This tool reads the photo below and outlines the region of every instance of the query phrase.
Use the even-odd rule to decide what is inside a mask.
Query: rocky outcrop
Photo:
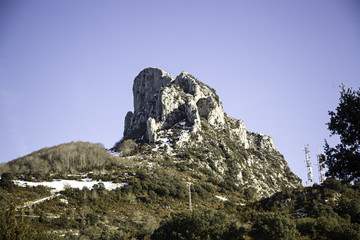
[[[200,118],[204,118],[215,127],[224,127],[225,123],[225,115],[223,111],[222,104],[218,96],[215,91],[206,85],[200,82],[188,73],[183,72],[175,79],[169,74],[157,68],[147,68],[140,72],[134,81],[133,89],[134,99],[134,112],[129,112],[125,118],[124,139],[134,139],[143,137],[153,143],[156,130],[160,129],[169,128],[177,123],[185,120],[187,124],[192,126],[192,131],[195,132],[201,130]]]
[[[226,126],[230,133],[230,138],[234,140],[235,141],[237,141],[243,145],[245,149],[249,148],[249,141],[253,140],[252,139],[248,139],[248,136],[246,128],[244,122],[241,120],[236,119],[226,115],[226,120],[227,126]]]
[[[124,137],[126,139],[134,139],[139,138],[145,135],[149,139],[146,133],[148,132],[147,122],[149,118],[153,118],[156,122],[160,122],[163,117],[163,108],[161,98],[162,90],[166,87],[170,85],[170,82],[174,80],[171,75],[159,69],[148,68],[141,71],[134,81],[133,87],[134,105],[134,112],[128,112],[125,118]],[[155,126],[151,126],[155,128]]]
[[[125,118],[124,137],[114,149],[122,152],[124,142],[128,145],[132,140],[138,144],[147,144],[148,148],[155,144],[155,148],[149,149],[150,153],[159,153],[170,156],[176,159],[177,155],[186,156],[186,161],[201,160],[197,163],[203,167],[213,171],[218,178],[223,180],[232,178],[236,186],[245,186],[255,192],[257,196],[263,197],[287,187],[295,187],[301,185],[300,181],[290,170],[282,155],[276,150],[272,137],[257,133],[247,131],[243,121],[231,117],[224,113],[221,100],[214,90],[188,73],[183,72],[175,78],[158,68],[147,68],[140,72],[134,81],[133,89],[134,101],[134,112],[128,112]]]
[[[248,135],[248,139],[251,144],[252,147],[265,150],[270,152],[272,151],[276,151],[272,137],[258,133],[253,132],[249,134]]]
[[[201,119],[205,120],[214,127],[226,129],[230,132],[230,137],[235,141],[239,141],[246,149],[251,146],[270,150],[275,148],[271,137],[262,134],[254,133],[248,134],[244,122],[226,115],[223,110],[221,101],[216,93],[214,89],[201,82],[188,73],[183,72],[174,79],[171,75],[158,68],[147,68],[140,72],[134,81],[133,89],[134,101],[134,112],[128,112],[125,118],[124,139],[144,139],[149,142],[155,142],[157,138],[157,131],[163,129],[167,129],[180,122],[185,121],[187,125],[191,127],[191,131],[194,133],[201,130]]]
[[[135,139],[143,137],[150,142],[154,142],[156,140],[155,136],[158,129],[164,129],[172,127],[175,124],[185,120],[188,125],[192,126],[192,131],[195,132],[201,130],[200,118],[205,118],[211,125],[222,128],[225,124],[225,117],[220,99],[214,90],[202,83],[186,72],[183,72],[175,79],[169,74],[157,68],[147,68],[140,72],[134,81],[133,89],[134,99],[134,112],[129,112],[125,118],[124,139]]]

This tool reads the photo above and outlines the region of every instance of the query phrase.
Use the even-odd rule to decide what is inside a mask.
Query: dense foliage
[[[329,111],[330,118],[330,122],[327,124],[331,134],[335,134],[340,136],[340,144],[338,144],[334,147],[330,147],[326,141],[325,146],[326,162],[328,166],[328,170],[327,175],[346,181],[355,181],[360,180],[360,89],[356,91],[351,89],[346,89],[343,85],[338,106],[335,111]]]
[[[229,217],[223,211],[203,210],[198,210],[196,211],[186,211],[178,213],[174,213],[168,218],[161,222],[160,226],[150,238],[154,240],[166,240],[170,239],[175,240],[205,240],[228,239],[242,239],[241,233],[235,222],[232,222]]]
[[[1,188],[10,189],[14,186],[13,177],[14,176],[10,173],[8,172],[4,172],[6,173],[1,174],[0,182],[0,186]]]
[[[263,213],[257,215],[254,221],[250,234],[254,239],[261,240],[291,240],[295,239],[299,235],[296,226],[295,222],[286,216],[279,214],[271,212]]]

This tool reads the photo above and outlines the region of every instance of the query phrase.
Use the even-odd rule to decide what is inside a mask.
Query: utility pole
[[[191,184],[193,183],[189,182],[188,181],[189,191],[189,207],[190,211],[192,211],[192,207],[191,196]]]
[[[313,177],[312,168],[309,155],[309,145],[306,145],[305,148],[305,155],[306,159],[307,173],[308,179],[307,184],[308,186],[312,186],[313,182]]]

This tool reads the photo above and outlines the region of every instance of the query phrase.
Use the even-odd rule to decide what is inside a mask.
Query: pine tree
[[[327,124],[332,136],[333,135],[340,135],[340,143],[334,147],[330,147],[326,140],[325,141],[326,164],[328,165],[328,171],[326,175],[346,181],[355,181],[360,180],[360,87],[358,91],[347,89],[343,86],[342,87],[339,104],[335,112],[329,110],[330,120]]]

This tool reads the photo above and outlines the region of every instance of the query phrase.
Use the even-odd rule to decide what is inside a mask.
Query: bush
[[[346,214],[350,215],[351,218],[351,222],[356,223],[360,223],[360,200],[358,199],[346,200],[348,199],[342,199],[339,203],[337,207],[337,211],[341,216],[345,216]]]
[[[332,207],[330,206],[319,203],[317,204],[316,204],[313,210],[314,210],[314,213],[315,217],[336,217],[336,213],[334,212]]]
[[[129,139],[127,140],[121,140],[120,142],[116,143],[113,149],[110,149],[115,151],[117,152],[120,152],[125,156],[133,155],[135,153],[136,147],[137,146],[135,142],[133,140]]]
[[[89,212],[86,216],[86,219],[90,226],[91,224],[92,226],[96,224],[97,223],[99,219],[98,215],[94,212],[90,213]]]
[[[320,237],[323,239],[337,239],[335,237],[339,231],[339,224],[336,218],[318,217],[316,220],[314,227],[316,231],[316,236],[314,237],[318,238]]]
[[[230,221],[227,215],[221,212],[216,212],[212,210],[200,210],[196,211],[186,211],[178,213],[174,213],[168,218],[161,222],[160,227],[155,231],[151,237],[154,240],[166,240],[170,239],[175,240],[191,240],[210,239],[208,240],[217,239],[243,239],[238,228],[236,227],[235,223]]]
[[[302,218],[297,220],[296,225],[297,230],[301,233],[302,236],[305,236],[311,238],[312,240],[315,234],[315,229],[314,227],[316,220],[312,218]]]
[[[323,186],[332,190],[341,192],[342,191],[344,190],[344,187],[341,181],[338,180],[333,178],[328,178],[323,182]]]
[[[244,191],[244,196],[245,194],[246,199],[250,200],[254,200],[255,199],[257,195],[256,195],[257,193],[255,188],[251,187],[250,188],[246,188]]]
[[[250,232],[250,236],[257,240],[291,240],[295,239],[300,233],[297,231],[295,223],[288,217],[273,213],[269,212],[270,213],[266,213],[258,214],[255,218],[255,220]]]
[[[164,197],[169,196],[180,199],[186,199],[187,190],[186,186],[179,178],[170,173],[163,171],[156,171],[150,175],[140,169],[137,173],[135,178],[130,179],[127,187],[123,188],[123,192],[131,192],[137,194],[143,194],[147,193],[154,192],[159,196]]]

